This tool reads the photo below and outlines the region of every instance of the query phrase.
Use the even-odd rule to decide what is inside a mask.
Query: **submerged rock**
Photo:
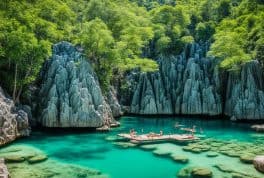
[[[41,73],[42,82],[39,97],[40,101],[39,110],[40,113],[39,122],[42,126],[49,127],[99,127],[107,123],[111,122],[112,118],[111,111],[103,96],[96,76],[91,66],[85,57],[74,47],[70,43],[62,42],[53,46],[53,53],[51,59],[46,62]]]
[[[190,167],[186,167],[184,168],[183,168],[178,172],[177,177],[180,178],[190,178],[192,169],[194,168]]]
[[[30,132],[30,130],[28,122],[28,117],[26,112],[16,107],[15,106],[13,101],[7,97],[5,96],[4,92],[0,86],[0,145],[10,142],[14,140],[18,137],[24,136],[28,136]]]
[[[27,160],[30,164],[39,163],[44,161],[48,159],[49,158],[45,155],[37,155],[33,157],[32,157]]]
[[[264,173],[264,156],[256,156],[253,161],[254,167],[259,171],[263,173]]]
[[[18,163],[26,161],[25,160],[25,158],[23,156],[19,155],[8,155],[4,157],[5,161],[8,163]]]
[[[234,171],[230,168],[230,166],[222,164],[218,164],[213,167],[215,167],[221,171],[223,172],[227,172],[230,173]]]
[[[135,147],[138,145],[128,142],[115,142],[114,144],[122,148],[128,148]]]
[[[187,157],[183,155],[171,155],[172,159],[176,162],[183,163],[187,163],[189,161],[188,157]]]
[[[149,144],[151,145],[141,145],[140,148],[142,148],[144,150],[155,150],[157,147],[157,145],[153,145]]]
[[[219,155],[215,152],[210,152],[205,155],[208,157],[217,157]]]
[[[153,151],[153,155],[154,154],[158,156],[169,156],[171,153],[169,150],[157,149]]]
[[[180,178],[211,178],[213,175],[212,171],[210,169],[201,167],[187,167],[182,169],[178,172],[177,177]]]
[[[193,170],[192,168],[191,176],[192,174],[192,178],[211,178],[213,175],[212,171],[210,169],[206,168],[194,168]]]
[[[240,155],[240,160],[244,163],[248,163],[249,164],[253,163],[253,161],[255,157],[255,155],[251,154],[246,154],[241,156]]]

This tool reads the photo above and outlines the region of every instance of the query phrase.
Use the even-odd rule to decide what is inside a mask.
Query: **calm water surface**
[[[133,128],[139,133],[153,131],[159,132],[161,129],[165,133],[176,133],[181,131],[174,128],[174,124],[177,123],[190,127],[196,125],[198,131],[201,130],[203,135],[210,138],[214,138],[222,140],[231,140],[245,142],[253,142],[254,140],[253,133],[248,124],[240,124],[232,123],[228,121],[181,118],[151,118],[129,117],[123,117],[121,120],[121,127],[114,129],[109,133],[76,133],[61,131],[49,133],[46,132],[34,131],[29,138],[19,140],[11,145],[22,144],[35,147],[46,153],[50,159],[54,159],[61,162],[75,164],[99,170],[113,178],[170,178],[175,177],[177,172],[187,165],[176,163],[170,159],[156,156],[150,151],[146,151],[136,148],[123,149],[117,146],[111,141],[106,140],[107,137],[114,136],[119,133],[126,132]],[[191,164],[200,159],[208,162],[203,154],[196,154],[188,153]],[[232,158],[236,163],[238,158]],[[227,160],[224,156],[222,159]]]

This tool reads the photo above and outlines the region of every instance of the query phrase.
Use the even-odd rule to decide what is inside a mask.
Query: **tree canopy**
[[[237,69],[246,62],[255,59],[264,62],[264,21],[264,0],[56,0],[2,0],[0,4],[0,70],[1,84],[11,92],[15,101],[19,102],[19,97],[24,88],[34,81],[43,63],[50,55],[51,47],[54,43],[65,40],[80,46],[84,49],[84,53],[91,62],[98,76],[100,84],[106,89],[111,84],[111,79],[114,74],[137,68],[144,72],[154,71],[159,68],[155,60],[159,55],[175,55],[180,54],[187,44],[195,42],[200,43],[208,42],[212,45],[208,54],[221,60],[220,66],[225,70]]]

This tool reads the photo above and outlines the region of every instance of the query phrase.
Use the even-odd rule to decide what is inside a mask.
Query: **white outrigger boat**
[[[180,134],[162,135],[153,133],[145,134],[138,135],[134,134],[133,134],[122,133],[117,135],[125,139],[130,140],[130,142],[135,143],[148,143],[165,142],[189,142],[197,140],[199,140],[199,138],[193,135],[189,134]]]

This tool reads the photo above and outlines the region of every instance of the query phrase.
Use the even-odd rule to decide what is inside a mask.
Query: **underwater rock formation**
[[[137,86],[132,99],[130,112],[137,114],[195,114],[218,115],[222,113],[222,100],[220,91],[220,81],[217,69],[213,66],[211,59],[205,57],[206,46],[202,47],[197,44],[192,44],[186,48],[186,49],[180,56],[168,56],[170,57],[161,56],[158,61],[160,68],[158,72],[143,74],[140,75]]]
[[[67,42],[62,42],[53,46],[53,53],[51,59],[45,63],[41,73],[42,82],[39,94],[40,103],[39,110],[40,113],[39,122],[42,126],[49,127],[101,127],[106,121],[112,120],[111,110],[106,102],[102,93],[96,76],[91,66],[87,60],[74,46]]]
[[[5,96],[4,92],[0,86],[0,145],[10,142],[14,140],[18,137],[24,136],[28,136],[30,131],[29,128],[28,121],[28,117],[26,112],[16,107],[15,106],[13,101]]]

